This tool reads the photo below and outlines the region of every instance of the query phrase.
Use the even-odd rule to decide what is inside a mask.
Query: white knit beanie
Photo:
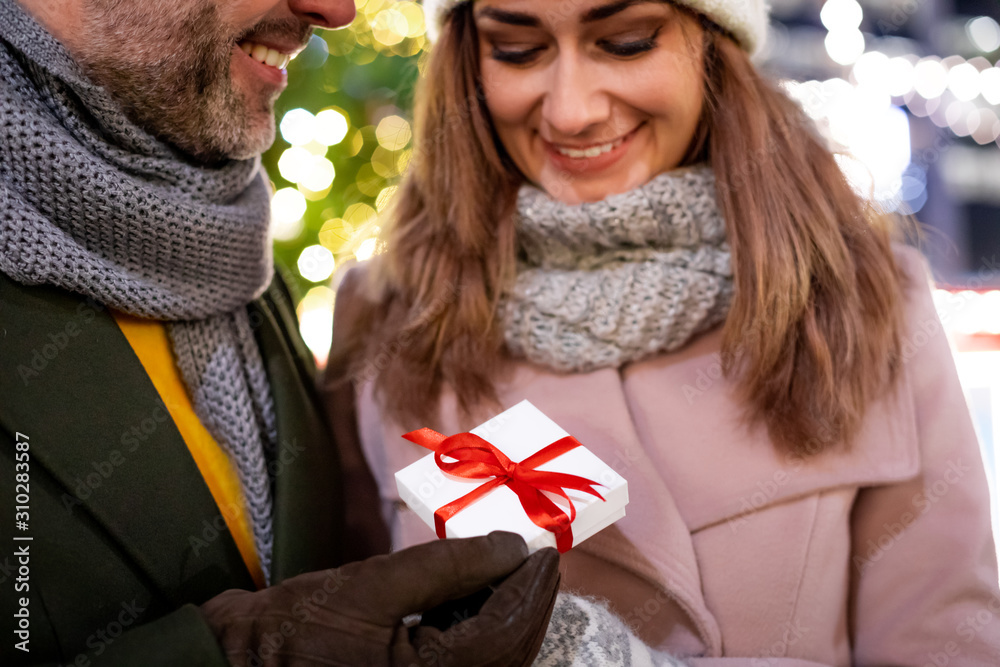
[[[742,48],[752,55],[758,51],[764,44],[768,22],[768,7],[767,0],[670,0],[673,2],[687,7],[706,16],[733,35]],[[467,0],[423,0],[428,27],[428,35],[432,40],[436,39],[450,11],[456,6]]]

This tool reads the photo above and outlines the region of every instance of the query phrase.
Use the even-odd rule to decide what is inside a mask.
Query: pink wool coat
[[[899,247],[896,257],[913,282],[906,295],[905,367],[899,391],[870,407],[859,441],[850,453],[826,453],[806,461],[776,453],[763,426],[748,430],[739,425],[740,408],[719,368],[721,327],[696,338],[679,351],[618,368],[565,376],[522,362],[498,390],[505,408],[527,398],[629,480],[630,501],[625,518],[562,556],[563,588],[606,599],[647,644],[683,656],[694,656],[691,665],[765,667],[875,665],[1000,665],[1000,595],[987,487],[979,448],[947,339],[933,305],[925,263],[916,251]],[[392,475],[427,452],[399,437],[408,429],[384,420],[367,385],[358,393],[358,422],[362,445],[377,481],[396,549],[436,538],[401,502]],[[475,423],[461,423],[455,415],[453,396],[444,396],[440,421],[447,433],[463,432],[491,415],[478,415]]]

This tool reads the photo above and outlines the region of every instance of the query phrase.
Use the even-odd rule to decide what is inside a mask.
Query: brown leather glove
[[[559,579],[557,551],[548,548],[528,557],[524,539],[511,533],[494,532],[485,537],[440,540],[329,570],[304,574],[257,592],[229,590],[208,601],[200,608],[232,665],[256,667],[301,667],[306,665],[445,666],[510,667],[530,664],[540,647],[556,597]],[[471,618],[449,612],[457,623],[446,629],[403,625],[404,618],[480,591],[492,583],[494,591]]]

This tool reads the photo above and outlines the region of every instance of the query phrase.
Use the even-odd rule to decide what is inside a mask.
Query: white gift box
[[[576,508],[576,517],[571,526],[574,546],[625,516],[628,494],[626,480],[582,445],[534,468],[538,470],[557,472],[580,476],[596,483],[595,487],[605,500],[574,489],[565,490]],[[527,515],[516,494],[505,485],[500,485],[450,518],[446,524],[446,537],[471,537],[499,530],[518,533],[526,540],[530,552],[556,545],[555,534],[536,525]],[[569,434],[526,400],[470,431],[493,445],[513,461],[519,462]],[[397,489],[403,501],[433,530],[435,525],[434,512],[440,508],[464,496],[489,480],[458,477],[441,471],[431,453],[395,474]],[[570,509],[565,499],[553,494],[546,494],[569,517]]]

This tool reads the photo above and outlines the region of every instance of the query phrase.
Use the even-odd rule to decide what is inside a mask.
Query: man
[[[0,0],[0,492],[3,498],[0,579],[3,625],[1,664],[225,665],[520,664],[530,661],[540,644],[558,588],[557,558],[550,549],[527,558],[523,540],[510,534],[435,543],[342,566],[342,554],[353,540],[343,524],[344,508],[363,499],[345,496],[338,457],[318,408],[312,374],[287,293],[273,271],[268,235],[268,191],[258,157],[274,138],[273,103],[286,83],[283,68],[316,28],[346,26],[355,14],[350,0]],[[496,587],[478,614],[444,612],[443,603],[483,590]],[[404,624],[404,618],[430,610],[440,626]]]

